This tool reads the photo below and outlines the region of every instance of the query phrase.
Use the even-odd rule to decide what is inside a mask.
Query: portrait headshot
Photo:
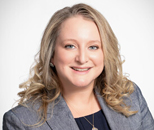
[[[19,1],[21,0],[9,1],[0,1],[1,27],[0,36],[1,82],[1,93],[0,97],[1,101],[1,111],[0,115],[1,127],[4,130],[154,130],[154,107],[153,103],[154,93],[153,77],[154,69],[154,36],[154,17],[153,13],[154,9],[154,1],[140,1],[102,0],[90,1],[86,0],[80,1],[76,0],[72,1],[68,0],[64,1],[60,0],[55,1],[51,0],[37,1]]]

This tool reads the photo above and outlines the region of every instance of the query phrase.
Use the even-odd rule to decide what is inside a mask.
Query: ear
[[[54,67],[54,51],[52,55],[51,54],[50,65],[51,67]],[[51,64],[52,64],[53,65],[51,65]]]
[[[54,67],[54,58],[52,57],[50,61],[50,64],[52,64],[51,67],[53,65]]]

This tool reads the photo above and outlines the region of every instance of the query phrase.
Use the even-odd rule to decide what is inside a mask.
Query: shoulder
[[[131,110],[139,111],[134,115],[133,115],[128,118],[131,119],[130,123],[131,121],[134,125],[135,121],[137,123],[141,122],[139,123],[142,124],[142,127],[147,130],[153,130],[154,128],[154,121],[152,116],[150,112],[146,101],[139,87],[134,83],[133,82],[134,86],[134,92],[131,94],[129,100],[130,98],[130,103],[129,105],[131,106]]]
[[[18,129],[16,130],[20,129],[24,129],[31,125],[33,125],[37,123],[38,123],[39,116],[38,115],[36,110],[30,105],[26,106],[19,105],[15,107],[10,110],[4,114],[3,119],[3,128],[4,130],[7,129],[13,129],[11,130]]]
[[[129,97],[125,99],[126,104],[129,106],[131,106],[131,110],[136,111],[138,111],[139,114],[142,110],[143,109],[148,108],[148,106],[144,97],[140,89],[137,84],[133,83],[134,90],[132,94],[131,93]]]
[[[16,130],[20,129],[23,129],[24,130],[24,129],[19,118],[13,113],[15,112],[12,112],[12,109],[10,110],[4,114],[3,119],[3,129],[6,130],[13,129],[11,130],[18,129]]]
[[[133,83],[134,88],[134,92],[131,94],[129,100],[130,98],[132,105],[133,103],[135,107],[136,106],[139,110],[138,111],[144,108],[148,107],[145,99],[140,89],[137,84]]]
[[[19,114],[19,113],[23,113],[24,115],[25,111],[24,113],[23,110],[24,107],[20,106],[18,106],[14,108],[5,113],[3,117],[3,129],[6,130],[10,130],[10,129],[14,130],[18,129],[16,130],[21,129],[25,130],[24,129],[24,127],[21,120],[23,119],[19,117],[23,114]]]
[[[145,102],[145,100],[140,89],[137,84],[133,83],[134,91],[130,96],[131,100],[136,102],[136,100],[139,104],[140,105],[144,100]]]
[[[143,96],[141,91],[137,84],[133,82],[134,92],[133,91],[132,96],[137,96],[138,98],[142,98]]]

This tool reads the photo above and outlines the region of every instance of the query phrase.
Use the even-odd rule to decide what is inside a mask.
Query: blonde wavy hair
[[[110,26],[104,16],[96,10],[88,5],[84,4],[77,4],[71,7],[66,7],[58,11],[53,15],[48,24],[46,28],[43,36],[41,42],[40,50],[36,56],[35,62],[36,62],[35,66],[31,70],[31,75],[29,79],[25,83],[20,84],[20,88],[24,88],[24,91],[17,93],[20,97],[19,104],[23,105],[25,101],[41,101],[41,105],[38,111],[40,111],[43,113],[42,120],[47,121],[47,107],[49,103],[54,101],[62,93],[62,89],[60,88],[59,81],[55,68],[50,67],[51,58],[54,56],[54,51],[56,40],[60,32],[61,28],[61,24],[67,19],[73,17],[77,15],[81,15],[83,17],[91,20],[95,23],[98,28],[100,35],[102,44],[102,48],[104,53],[104,64],[105,64],[103,72],[101,73],[95,81],[95,85],[105,100],[108,106],[114,110],[121,113],[127,117],[136,113],[136,111],[131,111],[129,106],[127,106],[124,100],[124,97],[128,97],[134,90],[133,83],[124,76],[122,70],[122,62],[121,57],[119,53],[119,47],[117,39],[112,30]]]

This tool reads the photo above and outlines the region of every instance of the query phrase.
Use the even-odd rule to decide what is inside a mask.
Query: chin
[[[86,82],[82,83],[84,82],[78,83],[80,82],[76,83],[77,84],[74,83],[73,85],[79,88],[84,88],[89,87],[93,85],[93,83],[84,83]]]

